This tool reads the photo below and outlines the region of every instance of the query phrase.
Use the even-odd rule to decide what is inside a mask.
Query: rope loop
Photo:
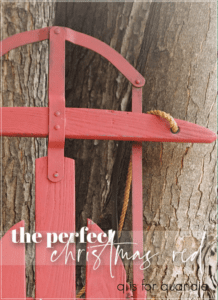
[[[165,111],[155,110],[151,110],[146,113],[154,115],[159,116],[165,119],[169,122],[172,133],[174,133],[174,134],[179,132],[179,128],[176,122],[173,117],[169,114],[164,112]]]

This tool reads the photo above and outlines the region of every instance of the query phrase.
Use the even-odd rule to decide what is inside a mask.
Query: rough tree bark
[[[147,232],[145,246],[161,253],[153,263],[153,267],[146,272],[147,281],[170,283],[204,283],[208,285],[208,291],[202,291],[184,294],[183,297],[215,298],[216,294],[216,186],[216,144],[188,144],[146,143],[144,149],[144,224]],[[216,58],[214,37],[216,29],[216,22],[215,17],[216,3],[169,3],[152,6],[140,59],[147,79],[144,91],[144,109],[159,108],[169,112],[174,116],[209,128],[216,132]],[[185,255],[186,259],[199,248],[203,237],[203,232],[206,232],[201,253],[193,262],[181,264],[181,258],[172,263],[172,250],[180,251],[187,249]],[[167,293],[169,298],[178,297],[178,292]],[[157,293],[156,297],[161,297],[161,293]]]
[[[2,158],[1,162],[2,168],[2,206],[1,233],[3,234],[19,221],[25,220],[25,230],[28,232],[34,232],[35,226],[35,158],[46,156],[47,150],[47,146],[46,139],[38,138],[14,138],[4,137],[2,140]],[[14,107],[23,106],[48,106],[47,88],[48,86],[48,41],[27,45],[11,51],[2,58],[2,85],[1,83],[2,106]],[[2,16],[1,40],[10,36],[22,32],[41,28],[52,25],[54,16],[54,3],[32,2],[1,2]],[[34,265],[35,257],[34,244],[26,244],[26,267],[27,289],[27,297],[34,297]]]
[[[87,223],[87,218],[91,219],[104,230],[112,228],[112,218],[115,213],[113,202],[117,192],[119,206],[118,217],[121,212],[125,181],[131,149],[130,143],[111,141],[83,140],[66,140],[66,150],[65,155],[76,159],[76,224],[77,230]],[[137,66],[150,9],[150,3],[103,3],[57,3],[55,25],[68,27],[80,32],[88,34],[105,42],[124,56],[133,66]],[[123,76],[107,61],[98,54],[74,45],[68,44],[66,55],[66,105],[72,107],[92,108],[122,110],[128,110],[131,106],[131,86]],[[85,267],[77,267],[77,285],[81,288],[85,282]],[[131,264],[126,263],[126,269],[128,273],[128,280],[131,281]],[[131,221],[128,217],[124,230],[131,230]]]
[[[107,43],[119,52],[145,76],[146,82],[143,92],[143,112],[153,109],[160,109],[170,113],[175,117],[199,124],[216,131],[216,44],[214,39],[216,32],[216,3],[141,3],[57,3],[55,25],[65,26],[93,36]],[[143,159],[144,213],[145,249],[160,253],[152,262],[152,266],[145,271],[145,278],[147,283],[157,284],[157,289],[148,293],[148,297],[191,298],[189,297],[211,298],[215,297],[216,283],[216,172],[216,143],[208,145],[190,144],[144,143]],[[66,145],[66,156],[76,159],[76,172],[77,228],[85,225],[87,216],[97,223],[104,229],[112,228],[112,200],[113,190],[116,186],[113,181],[118,178],[119,184],[117,193],[119,204],[118,210],[120,214],[130,152],[130,143],[120,142],[67,140]],[[82,107],[126,110],[130,109],[130,87],[124,78],[107,62],[96,53],[69,44],[66,59],[66,104],[71,107]],[[160,291],[160,283],[177,284],[196,283],[209,285],[208,291],[192,291],[183,293],[171,291]],[[180,255],[172,263],[172,251],[181,251],[187,248],[186,259],[200,247],[204,230],[206,233],[202,253],[193,261],[182,264]],[[124,229],[131,230],[131,211],[129,207]],[[129,281],[131,281],[131,264],[126,266]]]
[[[151,3],[147,2],[123,3],[56,3],[55,11],[52,4],[3,4],[4,32],[3,38],[18,32],[53,25],[64,26],[93,36],[105,42],[118,51],[145,76],[146,82],[143,92],[143,112],[153,109],[160,109],[170,113],[175,117],[196,123],[216,131],[216,44],[215,40],[216,28],[216,3]],[[145,248],[153,253],[160,253],[152,261],[152,266],[145,271],[146,283],[157,284],[157,289],[148,293],[148,297],[163,298],[215,298],[216,280],[216,172],[216,143],[210,145],[165,143],[150,143],[143,144],[143,176]],[[113,199],[115,191],[118,195],[118,216],[120,214],[127,171],[131,148],[131,143],[110,141],[66,140],[65,156],[76,159],[76,228],[86,225],[86,218],[89,217],[103,229],[110,229],[112,225]],[[131,89],[128,83],[111,64],[97,54],[77,46],[67,44],[66,63],[66,106],[123,110],[131,110]],[[4,138],[3,149],[3,233],[21,219],[25,219],[28,231],[34,230],[34,159],[45,154],[45,143],[40,140]],[[47,64],[40,64],[39,59],[47,61],[47,43],[42,43],[22,48],[21,52],[13,52],[3,59],[3,106],[35,105],[40,106],[47,106],[46,97],[47,83],[45,79],[47,71]],[[190,291],[185,293],[172,291],[160,291],[160,284],[196,283],[196,282],[208,284],[210,290]],[[180,251],[187,249],[184,255],[186,259],[201,246],[203,230],[206,234],[201,253],[194,261],[182,264],[179,256],[172,263],[172,251]],[[34,277],[33,268],[27,269],[28,282],[26,296],[33,296]],[[85,279],[84,268],[78,268],[77,281],[78,288],[82,287]],[[125,221],[124,230],[131,231],[131,203]],[[131,264],[126,264],[127,279],[132,282]],[[29,251],[29,261],[34,261],[32,247]],[[37,13],[44,19],[35,24]],[[54,22],[48,22],[55,16]]]

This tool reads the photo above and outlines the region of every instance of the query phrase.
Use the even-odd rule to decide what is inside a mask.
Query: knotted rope
[[[118,237],[120,238],[124,223],[127,210],[129,201],[129,196],[131,187],[132,177],[132,160],[130,157],[130,160],[128,168],[128,172],[127,176],[125,189],[124,196],[124,200],[121,214],[119,224],[119,230]],[[156,115],[166,119],[169,122],[171,130],[173,133],[177,133],[179,132],[179,128],[176,122],[172,116],[171,115],[159,110],[151,110],[146,113]],[[85,292],[85,285],[79,292],[76,296],[76,298],[80,298]]]

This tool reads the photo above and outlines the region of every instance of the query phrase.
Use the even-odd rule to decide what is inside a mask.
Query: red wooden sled
[[[133,179],[132,184],[133,205],[132,214],[133,246],[133,252],[139,251],[142,257],[143,249],[143,230],[142,171],[142,141],[209,143],[216,139],[216,135],[206,128],[180,120],[176,120],[180,129],[179,134],[173,134],[169,129],[169,125],[158,117],[142,113],[142,90],[145,80],[121,55],[104,43],[94,38],[67,28],[57,27],[48,27],[43,29],[20,33],[8,38],[1,42],[1,56],[13,49],[26,44],[50,39],[49,68],[49,108],[14,108],[10,107],[2,108],[1,121],[1,135],[8,136],[48,137],[48,157],[36,159],[36,232],[75,232],[75,169],[74,160],[64,157],[64,146],[65,138],[85,139],[124,140],[134,141],[132,149]],[[65,108],[65,40],[97,52],[111,62],[132,84],[132,112],[125,112],[89,109]],[[72,299],[76,297],[75,273],[75,263],[65,265],[63,261],[56,263],[49,262],[50,253],[43,242],[36,245],[36,299],[63,298]],[[0,277],[1,299],[10,298],[17,299],[26,298],[25,287],[25,270],[24,245],[13,245],[10,241],[11,230],[23,226],[22,222],[14,226],[1,240],[1,270]],[[109,268],[106,261],[107,253],[103,258],[105,265],[94,273],[92,259],[87,264],[86,299],[98,298],[102,299],[125,298],[125,294],[120,293],[117,289],[118,284],[126,284],[125,271],[120,259],[116,268],[116,277],[110,279]],[[140,262],[135,260],[133,264],[133,281],[137,288],[133,295],[135,299],[144,298],[145,294],[141,287],[143,274],[139,267]],[[88,225],[89,229],[101,233],[100,228],[89,220]]]

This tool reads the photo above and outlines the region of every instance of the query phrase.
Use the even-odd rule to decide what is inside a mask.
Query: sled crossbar
[[[172,142],[210,143],[216,140],[216,135],[208,129],[195,124],[177,119],[175,120],[181,129],[178,134],[173,134],[170,130],[169,123],[163,119],[153,115],[138,113],[114,111],[94,109],[70,108],[66,108],[66,114],[65,137],[73,139],[90,139],[136,141]],[[2,122],[2,136],[38,137],[48,137],[48,108],[18,107],[19,108],[4,107],[2,110],[2,116],[0,116],[0,122]]]

